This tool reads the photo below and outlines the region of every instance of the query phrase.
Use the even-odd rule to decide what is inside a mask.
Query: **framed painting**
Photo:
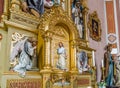
[[[93,40],[97,41],[101,41],[101,23],[99,19],[96,11],[95,11],[91,14],[89,14],[89,16],[88,27],[90,32],[90,36]]]

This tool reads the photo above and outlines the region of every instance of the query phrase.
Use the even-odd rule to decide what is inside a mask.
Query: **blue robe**
[[[112,55],[111,54],[107,55],[109,56],[109,63],[108,74],[106,78],[107,87],[108,86],[112,86],[113,84],[113,75],[114,71],[113,73],[114,69],[114,64],[112,60]]]
[[[28,8],[36,10],[39,14],[43,14],[44,12],[44,0],[26,0],[28,7]]]

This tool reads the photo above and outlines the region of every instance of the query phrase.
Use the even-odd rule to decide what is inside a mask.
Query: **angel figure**
[[[10,57],[10,61],[11,63],[15,61],[15,57],[16,58],[18,59],[18,63],[14,66],[12,70],[19,73],[21,77],[24,77],[25,75],[26,70],[30,70],[32,67],[32,57],[34,54],[34,52],[36,48],[36,44],[32,42],[36,42],[36,39],[32,37],[27,37],[22,40],[18,41],[13,49]]]

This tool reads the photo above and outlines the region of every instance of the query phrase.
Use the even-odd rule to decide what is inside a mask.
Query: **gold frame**
[[[93,40],[97,41],[101,41],[101,23],[99,19],[96,11],[95,11],[91,14],[89,14],[89,16],[88,27],[90,32],[90,36]]]

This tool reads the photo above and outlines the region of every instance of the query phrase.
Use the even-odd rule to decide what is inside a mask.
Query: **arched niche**
[[[78,32],[77,32],[76,28],[71,19],[61,8],[62,7],[58,7],[54,6],[56,7],[52,7],[50,13],[49,11],[44,14],[40,22],[39,28],[38,39],[38,51],[39,53],[43,53],[43,56],[41,56],[40,55],[39,60],[42,61],[41,66],[40,64],[41,68],[42,69],[46,71],[56,69],[55,64],[55,63],[57,59],[57,54],[56,50],[58,46],[57,46],[59,42],[63,42],[63,44],[64,44],[67,51],[67,67],[69,70],[70,71],[72,70],[77,71],[76,66],[76,47],[74,47],[75,43],[77,38],[79,38]],[[40,40],[42,39],[44,41],[42,45],[41,46],[41,42]],[[42,47],[44,46],[43,50],[41,51],[40,52],[41,47]]]

